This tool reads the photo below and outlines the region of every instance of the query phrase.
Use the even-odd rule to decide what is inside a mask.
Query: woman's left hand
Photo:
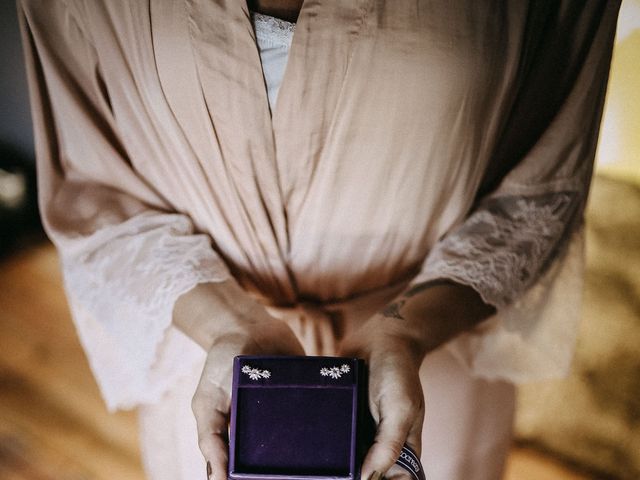
[[[369,318],[344,340],[340,355],[365,359],[369,370],[369,406],[377,426],[376,438],[363,463],[361,478],[368,480],[374,474],[381,475],[394,476],[396,471],[405,473],[399,466],[390,471],[398,457],[405,442],[420,457],[423,419],[425,415],[425,403],[419,373],[420,367],[425,356],[458,334],[476,326],[495,312],[494,307],[484,303],[479,294],[471,287],[454,283],[448,280],[435,280],[413,285],[382,310]]]
[[[345,343],[341,349],[341,355],[360,358],[366,361],[369,371],[369,404],[372,415],[378,427],[374,442],[364,460],[361,478],[376,480],[393,466],[398,458],[405,443],[409,446],[420,456],[421,450],[421,435],[425,409],[423,393],[419,376],[419,369],[425,354],[414,340],[403,335],[396,324],[381,314],[376,314],[366,321]]]

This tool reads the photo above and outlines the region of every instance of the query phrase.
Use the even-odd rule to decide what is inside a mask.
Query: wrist
[[[375,351],[381,352],[386,356],[392,352],[401,352],[404,357],[410,357],[415,365],[420,365],[425,356],[429,353],[428,343],[425,339],[420,328],[416,328],[396,322],[390,322],[389,319],[377,313],[370,319],[373,323],[367,327],[370,331],[377,332],[373,335],[374,339],[370,343],[371,352]]]
[[[393,329],[400,330],[404,336],[417,344],[419,349],[427,353],[435,349],[458,334],[471,329],[495,313],[495,308],[485,303],[477,291],[471,287],[443,279],[414,285],[399,295],[378,314],[391,325]]]

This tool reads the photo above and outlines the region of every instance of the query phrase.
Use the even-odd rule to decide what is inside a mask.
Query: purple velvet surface
[[[267,387],[240,389],[238,399],[238,412],[236,423],[235,469],[240,472],[255,473],[267,472],[285,475],[317,475],[346,477],[350,475],[350,458],[352,431],[351,425],[353,391],[349,388],[292,388]]]
[[[233,479],[302,478],[337,478],[354,479],[358,477],[357,425],[363,413],[360,405],[363,367],[360,360],[330,357],[256,357],[242,356],[235,358],[230,433],[229,477]],[[243,367],[253,369],[253,378],[249,371],[242,372]],[[348,372],[339,368],[348,365]]]

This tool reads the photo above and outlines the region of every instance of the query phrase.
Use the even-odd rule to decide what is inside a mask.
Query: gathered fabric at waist
[[[341,341],[365,321],[389,303],[407,287],[409,280],[404,279],[400,282],[370,290],[343,300],[323,302],[317,301],[299,301],[292,305],[279,305],[272,302],[269,298],[252,291],[248,292],[251,296],[264,305],[269,314],[287,323],[303,345],[306,355],[317,355],[334,356],[339,354]]]

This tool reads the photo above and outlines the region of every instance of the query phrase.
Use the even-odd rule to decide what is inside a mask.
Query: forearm
[[[378,313],[378,320],[385,323],[386,327],[391,331],[409,340],[415,345],[418,355],[422,356],[435,349],[457,335],[474,327],[495,313],[495,308],[485,303],[477,292],[471,287],[443,279],[416,284],[403,292]]]
[[[246,333],[247,329],[264,315],[264,308],[248,294],[241,287],[233,278],[222,282],[201,283],[180,296],[174,305],[172,322],[175,326],[206,350],[208,350],[216,339],[223,335],[232,335],[236,333]]]

